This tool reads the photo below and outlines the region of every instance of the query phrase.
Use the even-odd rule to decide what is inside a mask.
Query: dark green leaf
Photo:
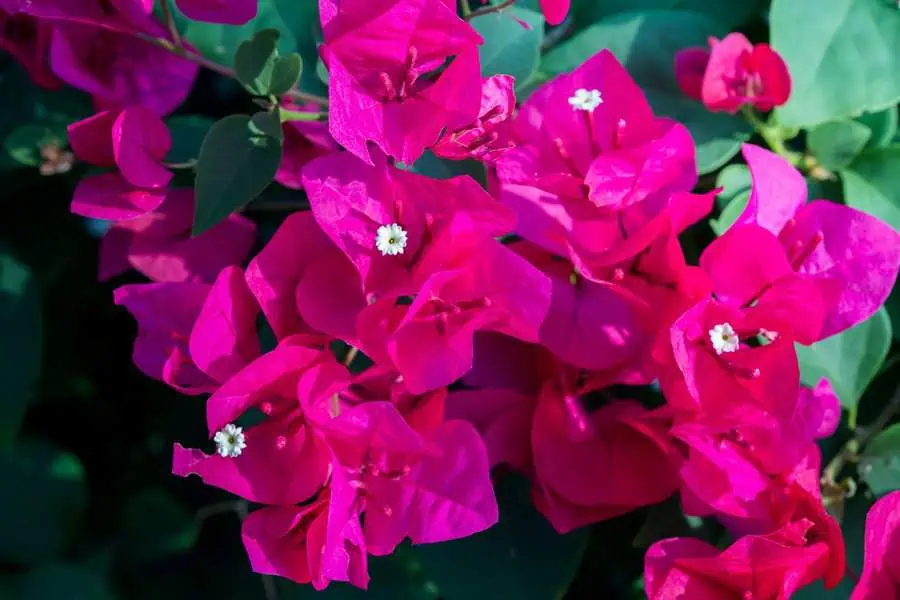
[[[87,499],[87,494],[82,467],[77,458],[46,443],[35,441],[24,441],[0,452],[0,513],[10,517],[0,520],[0,561],[23,565],[29,565],[53,559],[64,551],[80,528]]]
[[[3,383],[3,392],[0,401],[0,445],[9,443],[17,434],[27,407],[34,394],[41,366],[43,332],[39,291],[30,269],[7,252],[0,248],[0,336],[0,379]]]
[[[500,505],[500,519],[498,524],[486,531],[461,540],[416,547],[426,570],[439,587],[441,597],[447,600],[468,600],[475,589],[479,600],[487,600],[515,598],[519,600],[553,600],[562,597],[578,568],[587,538],[587,530],[579,530],[566,535],[557,534],[543,516],[534,509],[528,490],[528,484],[517,477],[506,477],[497,484],[497,494]]]
[[[438,179],[446,179],[461,175],[469,175],[484,186],[486,176],[483,163],[474,160],[454,161],[437,158],[431,151],[426,151],[415,163],[410,169],[410,171]]]
[[[891,75],[900,71],[900,14],[895,3],[879,0],[773,0],[770,14],[772,46],[785,59],[792,78],[792,92],[788,103],[776,110],[779,122],[786,125],[807,126],[858,115],[864,111],[879,111],[900,100],[900,78]]]
[[[250,129],[253,134],[272,137],[280,142],[284,140],[284,133],[282,127],[282,122],[277,113],[265,112],[258,112],[251,117],[250,124]]]
[[[37,167],[43,162],[40,151],[42,147],[52,144],[63,149],[67,143],[67,137],[65,127],[61,125],[55,126],[50,126],[34,124],[26,124],[18,127],[11,132],[4,141],[4,149],[13,161],[22,166]]]
[[[125,501],[121,520],[124,539],[123,549],[129,557],[139,560],[150,560],[160,558],[190,549],[195,543],[199,530],[199,524],[190,512],[174,498],[161,489],[149,489],[134,494]]]
[[[742,164],[735,164],[726,166],[719,174],[716,181],[716,187],[723,189],[717,196],[717,204],[720,208],[719,218],[710,219],[710,226],[717,235],[722,235],[734,222],[744,209],[749,199],[751,184],[751,176],[748,168]]]
[[[884,110],[876,112],[865,112],[855,120],[869,128],[872,133],[871,137],[867,143],[866,148],[871,148],[884,147],[890,144],[897,131],[898,125],[898,114],[896,106],[892,106]]]
[[[870,150],[863,153],[846,169],[841,172],[845,200],[848,205],[873,215],[891,225],[896,229],[900,229],[900,146],[892,146],[887,148]]]
[[[274,66],[269,89],[269,93],[276,96],[280,96],[290,90],[297,82],[300,76],[302,69],[302,60],[299,54],[292,53],[289,55],[278,58]]]
[[[167,162],[178,163],[183,163],[198,157],[203,140],[208,133],[214,122],[208,118],[194,115],[185,116],[181,115],[169,118],[166,122],[171,134],[173,145],[166,158]]]
[[[20,596],[24,600],[113,600],[114,596],[106,582],[98,574],[77,565],[58,563],[43,565],[32,570],[24,575],[20,584]]]
[[[828,377],[843,406],[851,412],[855,411],[860,398],[880,368],[887,354],[891,341],[891,325],[885,309],[881,308],[869,319],[840,334],[831,337],[810,346],[797,345],[797,352],[801,370],[801,381],[807,385],[815,385],[821,377]]]
[[[235,54],[234,61],[235,74],[240,82],[252,93],[259,96],[269,96],[271,91],[276,63],[279,59],[277,45],[281,33],[276,29],[263,29],[255,33],[252,38],[241,43]]]
[[[474,18],[470,23],[486,41],[479,49],[482,73],[484,77],[502,73],[512,75],[518,84],[525,82],[536,69],[540,58],[540,49],[543,38],[544,19],[541,14],[527,9],[514,6],[508,9]]]
[[[273,179],[281,160],[281,146],[278,140],[272,137],[253,133],[250,127],[250,117],[243,115],[232,115],[216,123],[211,129],[204,141],[199,156],[195,186],[196,205],[193,232],[198,235],[221,221],[233,212],[243,207],[264,190]]]
[[[847,167],[863,149],[871,137],[872,133],[868,127],[853,120],[843,120],[821,124],[808,133],[808,147],[821,165],[830,170],[836,170]]]
[[[876,496],[880,496],[900,488],[900,424],[896,424],[879,433],[869,442],[864,451],[858,468],[859,474]]]
[[[673,64],[676,51],[689,47],[705,46],[710,35],[722,36],[726,31],[714,22],[698,13],[674,11],[648,11],[618,14],[592,26],[560,45],[545,56],[540,68],[541,72],[555,74],[570,71],[603,48],[608,48],[619,58],[642,89],[656,112],[685,124],[690,129],[697,147],[697,162],[700,173],[711,172],[719,168],[738,152],[741,142],[749,138],[751,128],[742,118],[727,114],[710,112],[699,102],[684,96],[675,81]]]
[[[762,0],[742,0],[735,2],[724,0],[574,0],[573,9],[577,22],[590,22],[597,21],[614,14],[631,11],[660,9],[665,10],[675,10],[700,13],[714,20],[727,29],[731,29],[746,22],[752,15],[760,10],[763,4]]]

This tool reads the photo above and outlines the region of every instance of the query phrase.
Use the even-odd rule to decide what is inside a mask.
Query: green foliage
[[[204,117],[193,115],[180,115],[169,118],[166,122],[172,138],[172,147],[166,158],[167,162],[178,163],[183,163],[197,158],[203,141],[213,124],[212,120]]]
[[[866,148],[878,148],[887,146],[892,140],[897,132],[898,124],[898,112],[896,106],[891,106],[885,110],[874,112],[866,112],[856,118],[856,121],[868,127],[871,132],[871,136],[866,144]]]
[[[157,559],[189,549],[193,546],[199,533],[199,523],[189,511],[176,499],[161,489],[149,488],[131,495],[125,502],[121,517],[125,551],[134,559],[141,560]]]
[[[866,146],[872,136],[872,131],[865,125],[853,120],[841,120],[820,125],[811,130],[808,135],[808,147],[821,165],[830,170],[840,169],[850,164],[853,160]]]
[[[67,600],[113,600],[114,596],[106,582],[93,571],[76,565],[62,563],[44,565],[28,572],[23,578],[19,586],[19,597],[23,600],[59,600],[63,598]]]
[[[616,14],[586,29],[548,53],[541,64],[541,71],[551,75],[570,70],[603,48],[609,48],[625,66],[646,95],[648,100],[658,114],[670,117],[684,124],[690,129],[697,147],[697,161],[699,173],[709,173],[719,168],[738,152],[741,142],[749,138],[750,128],[741,117],[726,114],[710,112],[699,102],[686,97],[678,87],[674,77],[674,56],[678,50],[696,46],[706,46],[708,36],[722,36],[726,31],[717,23],[699,13],[679,11],[651,11]]]
[[[880,432],[868,443],[862,456],[858,469],[860,475],[875,495],[880,496],[900,488],[900,422]]]
[[[17,433],[29,402],[33,396],[40,371],[43,335],[40,294],[31,270],[9,252],[0,248],[0,336],[0,378],[4,385],[3,400],[0,404],[0,446],[10,443]]]
[[[417,548],[425,568],[440,589],[441,596],[447,600],[465,600],[471,597],[472,590],[478,589],[478,599],[489,600],[511,598],[526,600],[554,600],[564,593],[573,577],[586,543],[586,531],[582,529],[563,536],[557,534],[547,522],[534,508],[524,481],[514,477],[507,477],[497,482],[496,491],[500,508],[500,522],[487,531],[461,540],[432,545],[421,546]]]
[[[524,8],[514,7],[506,11],[492,13],[475,18],[471,21],[472,25],[484,39],[485,43],[479,49],[482,73],[485,78],[495,74],[508,74],[514,76],[519,87],[536,71],[540,58],[540,49],[543,38],[544,19],[541,14]]]
[[[254,33],[252,38],[243,42],[239,45],[234,58],[234,65],[236,76],[249,92],[258,96],[280,96],[292,88],[299,78],[301,69],[301,57],[295,53],[283,57],[279,55],[277,43],[281,35],[277,29],[264,29]]]
[[[847,204],[875,216],[900,230],[900,146],[890,146],[886,148],[869,150],[863,153],[841,173],[844,194]]]
[[[710,220],[710,226],[717,235],[722,235],[735,221],[744,209],[749,199],[751,188],[751,179],[749,170],[744,164],[732,164],[721,170],[716,180],[716,188],[723,188],[717,196],[716,202],[720,209],[719,217]]]
[[[56,558],[66,550],[81,526],[87,500],[82,464],[74,455],[64,452],[45,442],[23,441],[0,451],[0,512],[8,516],[0,520],[0,561],[21,565],[30,565]]]
[[[264,190],[273,179],[281,160],[281,141],[263,132],[259,127],[259,120],[251,127],[251,117],[243,115],[232,115],[216,123],[205,138],[199,154],[195,187],[196,205],[193,233],[197,235],[217,224],[233,212],[243,207]]]
[[[792,93],[788,103],[777,110],[778,119],[783,125],[808,126],[857,115],[864,111],[877,111],[886,108],[900,100],[900,78],[891,75],[900,70],[900,14],[895,3],[878,0],[773,0],[770,16],[772,45],[785,59],[792,77]]]
[[[573,0],[573,10],[577,20],[584,22],[593,22],[618,13],[640,10],[669,10],[691,12],[702,14],[716,21],[728,30],[747,22],[753,15],[761,10],[764,3],[760,0],[742,0],[738,2],[723,0]]]
[[[828,377],[844,408],[854,414],[860,398],[880,368],[887,355],[892,338],[890,321],[884,307],[868,320],[855,326],[844,332],[809,346],[796,345],[801,371],[801,381],[807,385],[815,385],[821,377]]]

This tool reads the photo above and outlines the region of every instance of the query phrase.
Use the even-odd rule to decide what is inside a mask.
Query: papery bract
[[[870,509],[866,519],[865,532],[865,552],[863,569],[858,583],[851,596],[851,600],[895,600],[900,597],[900,491],[895,491],[878,500]]]
[[[370,140],[388,155],[411,165],[445,128],[452,131],[471,123],[478,116],[481,82],[477,46],[482,40],[472,27],[455,14],[455,10],[440,0],[380,0],[373,2],[358,0],[320,0],[320,12],[325,42],[320,51],[329,72],[329,130],[336,141],[364,161],[372,162],[367,144]],[[430,74],[448,58],[456,56],[449,66],[438,75]]]
[[[515,84],[514,78],[508,75],[495,75],[484,80],[482,86],[480,110],[477,118],[474,122],[454,131],[445,132],[431,150],[440,158],[455,160],[473,158],[488,161],[496,160],[503,152],[514,145],[509,125],[509,121],[515,109],[516,101],[514,88]]]
[[[188,18],[192,20],[231,25],[242,25],[256,17],[258,9],[258,0],[176,0],[176,6]]]

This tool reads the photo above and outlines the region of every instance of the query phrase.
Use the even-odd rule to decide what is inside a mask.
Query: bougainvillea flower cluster
[[[197,65],[145,39],[168,37],[148,2],[82,2],[1,0],[0,26],[32,33],[5,41],[41,85],[70,84],[91,94],[98,112],[67,130],[75,156],[98,171],[80,182],[72,201],[72,212],[111,223],[101,247],[100,276],[107,279],[133,267],[152,281],[120,286],[113,298],[138,321],[133,361],[143,373],[189,395],[206,395],[207,444],[201,448],[174,447],[173,473],[193,476],[260,506],[243,521],[242,539],[254,570],[323,588],[335,581],[368,586],[367,556],[389,555],[405,538],[422,545],[460,538],[488,529],[499,520],[491,469],[513,469],[529,478],[534,505],[557,531],[566,532],[678,496],[686,514],[717,519],[731,535],[727,547],[683,537],[658,541],[646,552],[645,587],[651,599],[785,598],[813,580],[832,588],[844,576],[844,545],[837,522],[822,508],[818,439],[832,435],[840,419],[840,405],[828,379],[802,387],[795,344],[811,345],[866,320],[885,302],[900,269],[900,233],[866,213],[824,200],[808,200],[805,179],[783,158],[755,145],[742,147],[753,179],[749,202],[734,224],[689,265],[678,236],[711,213],[716,190],[694,194],[698,179],[694,142],[686,126],[655,115],[644,93],[607,49],[542,85],[521,102],[511,75],[481,76],[480,35],[446,0],[320,0],[321,57],[328,74],[327,122],[288,122],[278,183],[307,194],[310,209],[291,213],[250,257],[257,233],[253,221],[235,214],[195,238],[190,233],[194,199],[165,160],[173,141],[162,118],[186,99]],[[735,33],[677,57],[680,87],[713,110],[768,109],[786,102],[791,81],[779,56]],[[855,598],[874,598],[898,582],[897,495],[883,499],[868,518],[866,567]],[[178,1],[185,16],[204,21],[238,25],[254,17],[257,2]],[[489,177],[485,187],[469,176],[435,179],[408,169],[427,151],[445,159],[481,161]],[[666,402],[651,407],[628,390],[657,384]],[[569,2],[541,2],[550,24],[564,21]],[[287,105],[299,114],[317,112],[315,105]]]

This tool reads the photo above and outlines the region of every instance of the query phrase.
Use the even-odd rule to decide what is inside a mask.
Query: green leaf
[[[837,170],[845,167],[850,164],[866,145],[871,137],[872,133],[868,127],[853,120],[842,120],[822,124],[810,131],[807,138],[808,146],[820,164],[830,170]]]
[[[36,441],[22,441],[0,453],[0,514],[9,515],[9,518],[0,519],[0,561],[21,565],[28,565],[46,561],[57,557],[65,550],[80,528],[87,500],[87,493],[82,466],[75,456],[57,449],[47,443]]]
[[[514,6],[503,11],[494,12],[472,19],[471,24],[485,40],[484,44],[479,48],[482,76],[487,77],[497,74],[508,74],[513,76],[518,84],[525,82],[537,68],[540,58],[540,48],[543,40],[544,20],[542,14],[523,8]]]
[[[844,408],[854,412],[861,396],[880,368],[889,350],[892,335],[890,321],[884,308],[880,308],[872,317],[848,330],[809,346],[796,345],[800,366],[802,383],[812,386],[816,384],[821,377],[828,377]]]
[[[0,336],[0,379],[3,383],[3,394],[0,400],[0,444],[7,444],[16,436],[28,405],[34,394],[41,368],[43,331],[39,290],[30,269],[5,250],[0,248]]]
[[[732,200],[722,209],[718,218],[709,220],[710,226],[717,236],[723,235],[738,218],[745,208],[749,200],[749,191],[739,195]]]
[[[646,95],[647,99],[659,115],[670,117],[686,125],[693,135],[697,148],[697,161],[699,173],[709,173],[719,168],[739,151],[741,142],[749,138],[751,131],[750,127],[742,118],[732,115],[710,112],[699,102],[684,96],[675,81],[673,64],[676,52],[687,47],[706,46],[709,35],[721,36],[727,31],[708,18],[698,13],[674,11],[648,11],[617,14],[586,29],[547,54],[541,64],[541,73],[554,74],[570,71],[603,48],[609,48],[625,66]]]
[[[877,497],[900,488],[900,424],[896,424],[877,434],[868,444],[865,448],[858,469],[861,477]]]
[[[278,58],[275,63],[269,89],[269,93],[276,96],[280,96],[290,90],[297,82],[300,76],[302,69],[302,60],[299,54],[295,53],[291,53],[290,55]]]
[[[250,129],[253,134],[272,137],[280,142],[284,141],[284,133],[282,127],[282,123],[279,114],[264,111],[255,113],[251,118],[250,123]]]
[[[892,76],[900,70],[900,14],[895,3],[882,0],[773,0],[770,14],[772,47],[785,59],[792,78],[792,92],[788,103],[776,110],[778,121],[785,125],[810,126],[833,120],[859,115],[862,111],[876,111],[884,109],[900,100],[900,78]]]
[[[572,3],[576,22],[594,22],[618,13],[641,10],[674,10],[699,13],[714,20],[722,26],[730,30],[744,23],[760,10],[763,4],[762,0],[742,0],[738,2],[732,2],[717,0],[576,0]]]
[[[235,53],[234,62],[235,73],[239,81],[252,93],[258,96],[269,96],[276,63],[278,59],[277,42],[280,37],[280,32],[276,29],[265,29],[255,32],[252,38],[241,43]]]
[[[167,119],[166,124],[169,129],[172,140],[172,147],[166,157],[166,161],[174,163],[183,163],[198,157],[202,143],[214,123],[210,118],[194,115],[179,115]]]
[[[121,516],[121,530],[125,539],[122,547],[130,557],[139,560],[149,560],[161,558],[184,551],[193,547],[199,532],[199,524],[184,506],[162,489],[149,489],[135,493],[126,499]]]
[[[884,147],[890,144],[897,131],[898,125],[898,114],[896,106],[892,106],[884,110],[876,112],[865,112],[855,120],[869,128],[872,134],[865,148],[873,148]]]
[[[723,188],[718,194],[716,200],[718,207],[723,208],[732,202],[731,201],[742,196],[749,195],[752,183],[750,172],[747,166],[743,164],[732,164],[727,166],[718,174],[715,184],[715,188]]]
[[[24,575],[20,583],[20,589],[19,593],[22,599],[33,600],[113,600],[114,595],[102,577],[86,568],[71,564],[57,563],[44,565],[33,569]]]
[[[485,185],[486,175],[483,163],[474,160],[454,161],[437,158],[431,151],[426,151],[409,170],[436,179],[446,179],[461,175],[469,175],[483,186]]]
[[[37,167],[43,162],[40,152],[41,148],[51,143],[62,149],[67,145],[67,136],[65,127],[61,125],[53,126],[34,124],[26,124],[15,128],[3,142],[4,149],[14,162],[22,166]]]
[[[416,547],[426,570],[439,587],[441,597],[447,600],[468,600],[476,589],[478,600],[487,600],[515,598],[519,600],[555,600],[563,596],[578,568],[586,544],[587,532],[584,528],[563,536],[556,533],[543,516],[534,509],[526,482],[520,478],[507,476],[499,482],[496,489],[500,508],[500,521],[489,530],[460,540]]]
[[[232,115],[214,124],[203,142],[199,155],[195,185],[196,204],[193,231],[194,235],[198,235],[220,222],[233,212],[242,208],[266,188],[273,179],[281,160],[281,144],[276,138],[252,132],[250,125],[250,117],[243,115]]]
[[[847,204],[875,216],[896,229],[900,229],[900,169],[900,146],[891,146],[887,148],[864,151],[847,169],[841,172],[841,179],[844,189],[844,198]]]

